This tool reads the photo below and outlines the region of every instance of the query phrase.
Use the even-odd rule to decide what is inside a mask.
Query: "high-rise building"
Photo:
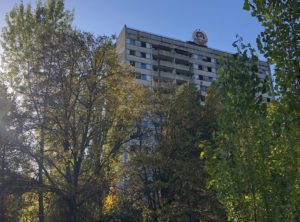
[[[150,87],[158,83],[162,85],[167,84],[173,84],[180,85],[184,83],[190,82],[194,83],[199,90],[201,96],[201,100],[204,100],[206,91],[213,81],[218,78],[216,72],[218,65],[218,60],[220,56],[229,53],[211,48],[206,45],[208,40],[206,35],[203,31],[199,30],[194,31],[193,36],[193,41],[182,41],[130,28],[125,25],[117,39],[117,45],[116,49],[119,56],[125,63],[133,66],[135,70],[135,76],[138,82],[149,86]],[[268,62],[258,61],[258,76],[262,79],[271,74]],[[270,101],[271,97],[267,94],[263,96],[265,100]]]

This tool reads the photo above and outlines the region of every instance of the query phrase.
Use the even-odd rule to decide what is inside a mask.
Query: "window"
[[[146,53],[142,52],[141,51],[141,56],[142,58],[146,58]]]
[[[141,74],[141,79],[140,77],[141,80],[150,81],[152,80],[152,76],[150,76],[146,74]]]
[[[205,96],[201,95],[200,98],[200,99],[203,103],[205,100]]]
[[[199,70],[203,70],[203,69],[202,65],[194,64],[193,63],[193,68]]]
[[[147,75],[145,74],[141,74],[141,79],[144,80],[148,80],[147,77]]]
[[[134,67],[135,67],[135,62],[134,61],[130,61],[129,64]]]
[[[267,102],[270,102],[272,100],[269,98],[267,98]]]
[[[135,73],[135,78],[137,79],[141,79],[141,73]]]
[[[205,76],[203,77],[204,81],[211,82],[211,80],[214,78],[212,77]]]
[[[212,72],[212,68],[211,67],[207,67],[207,71],[210,72]]]
[[[193,53],[192,58],[196,60],[200,60],[200,62],[203,58],[203,56],[201,55],[194,54]]]
[[[211,58],[209,57],[204,57],[202,60],[206,62],[211,62]]]
[[[197,55],[197,59],[199,60],[203,60],[203,56],[201,55]]]
[[[150,64],[141,63],[140,68],[145,69],[152,70],[152,65]]]
[[[133,50],[129,50],[129,54],[135,56],[135,51]]]
[[[147,43],[145,42],[141,42],[141,47],[147,48],[145,47],[147,47]]]
[[[199,75],[199,80],[203,80],[203,75]]]
[[[216,63],[216,59],[215,58],[211,58],[211,62],[214,63]]]
[[[212,72],[215,73],[216,71],[216,69],[214,68],[212,68]]]
[[[213,77],[208,77],[209,82],[211,82],[215,79]]]
[[[135,45],[135,40],[127,38],[126,41],[127,43],[131,45]]]
[[[191,54],[187,51],[179,49],[175,49],[174,51],[178,54],[190,57]]]

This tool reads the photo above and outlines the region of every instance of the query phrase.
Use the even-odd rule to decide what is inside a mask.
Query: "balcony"
[[[154,75],[158,77],[159,76],[165,78],[171,79],[174,80],[176,75],[174,73],[161,71],[159,72],[155,72]]]
[[[171,51],[160,49],[153,49],[152,52],[152,54],[158,57],[165,58],[163,57],[168,58],[173,58],[182,59],[188,61],[190,60],[191,56],[190,54],[180,53],[178,53],[179,51],[175,49],[176,50]]]
[[[153,65],[161,67],[165,67],[173,69],[174,67],[174,63],[173,63],[169,61],[164,60],[156,61],[154,59],[153,64]]]
[[[189,60],[192,54],[189,52],[184,50],[178,49],[174,49],[175,54],[177,58],[180,58],[185,60]]]
[[[177,69],[186,71],[190,71],[190,66],[185,65],[181,64],[177,64],[175,63],[173,67]]]
[[[153,55],[155,56],[165,58],[163,57],[172,58],[174,57],[174,53],[173,53],[169,51],[161,50],[162,49],[158,50],[154,49],[152,52]]]

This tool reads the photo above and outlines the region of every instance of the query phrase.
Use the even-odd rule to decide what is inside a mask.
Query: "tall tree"
[[[203,167],[204,163],[199,157],[200,152],[199,143],[211,139],[211,123],[206,121],[206,115],[205,108],[201,106],[200,101],[196,87],[192,85],[184,85],[168,96],[160,95],[150,102],[152,108],[148,108],[149,116],[145,116],[141,123],[140,140],[132,147],[130,160],[126,167],[128,171],[125,175],[129,175],[128,188],[124,190],[131,193],[129,201],[133,201],[138,208],[142,210],[145,221],[223,221],[225,216],[218,202],[215,198],[213,190],[206,187],[206,183],[209,177],[206,171]]]
[[[257,18],[264,28],[257,39],[258,48],[264,55],[270,63],[274,65],[275,92],[278,98],[278,102],[274,104],[271,117],[272,119],[272,128],[274,129],[276,137],[273,137],[273,142],[277,144],[280,155],[278,159],[278,165],[285,165],[285,169],[280,169],[280,175],[277,179],[278,183],[284,184],[285,189],[278,187],[278,193],[282,193],[279,199],[284,203],[290,203],[292,210],[300,211],[300,203],[299,198],[293,198],[300,195],[299,184],[299,179],[300,175],[299,170],[300,136],[300,103],[299,99],[300,93],[300,51],[299,42],[300,2],[296,0],[278,1],[273,0],[257,1],[252,1],[244,0],[244,9],[251,11],[251,15]],[[281,211],[288,213],[286,207],[282,207]]]
[[[300,93],[299,80],[300,67],[299,58],[299,1],[293,0],[284,1],[266,0],[244,0],[244,9],[251,11],[252,16],[257,17],[264,29],[257,38],[258,47],[271,64],[275,64],[275,71],[274,75],[276,100],[267,105],[260,101],[260,96],[264,91],[260,82],[256,81],[255,70],[250,68],[255,64],[254,56],[247,58],[247,52],[241,50],[238,55],[228,60],[221,70],[217,89],[223,108],[218,121],[220,129],[216,134],[216,143],[213,149],[207,149],[209,160],[209,169],[213,178],[212,182],[217,186],[220,199],[226,208],[230,219],[238,221],[299,221],[299,162],[298,164],[300,142],[299,138],[299,97]]]
[[[35,131],[39,136],[33,136],[32,142],[36,147],[34,152],[38,158],[38,180],[41,185],[43,184],[43,160],[45,141],[45,119],[44,114],[47,109],[48,104],[47,99],[48,88],[46,83],[53,72],[53,67],[52,63],[55,57],[55,48],[52,43],[55,33],[70,28],[70,20],[72,16],[69,12],[64,10],[64,2],[60,0],[58,1],[48,1],[44,5],[38,0],[36,8],[33,12],[29,4],[26,9],[22,2],[18,5],[8,14],[6,19],[7,23],[7,27],[3,29],[3,37],[2,46],[4,50],[4,61],[7,65],[8,74],[11,79],[10,83],[16,95],[24,98],[21,105],[24,112],[31,113],[31,117],[27,119],[26,123],[28,131]],[[39,221],[44,222],[44,209],[43,192],[39,191]]]
[[[107,174],[110,166],[110,162],[119,151],[123,144],[132,139],[135,131],[132,121],[140,115],[139,108],[134,105],[141,102],[142,89],[135,83],[132,75],[122,67],[116,56],[114,47],[110,38],[104,37],[95,38],[89,34],[77,34],[75,38],[77,45],[71,42],[70,48],[74,49],[75,55],[68,53],[66,57],[60,60],[61,66],[67,68],[58,70],[55,80],[60,88],[51,96],[48,113],[49,125],[47,132],[47,146],[55,152],[55,159],[51,151],[47,159],[51,159],[50,165],[55,167],[51,173],[56,175],[51,179],[61,192],[60,196],[66,201],[71,221],[80,220],[87,220],[84,211],[88,210],[96,216],[101,218],[102,204],[107,191]],[[98,211],[96,212],[90,209],[84,208],[90,203],[95,203]],[[61,44],[65,44],[66,40],[62,40]]]
[[[17,118],[17,114],[15,108],[15,103],[10,95],[8,94],[5,86],[1,84],[0,91],[0,188],[0,220],[4,222],[13,221],[17,221],[20,217],[20,211],[24,205],[22,199],[22,185],[24,185],[24,176],[30,172],[31,165],[28,158],[19,150],[19,144],[23,141],[24,137],[22,134],[22,125]],[[16,187],[12,188],[11,183],[18,184]],[[20,173],[21,169],[25,171]]]
[[[223,106],[218,119],[218,129],[215,135],[216,142],[206,150],[209,160],[208,168],[213,178],[212,182],[217,188],[219,199],[226,208],[230,220],[239,221],[292,221],[297,220],[298,216],[295,196],[298,192],[296,175],[297,168],[292,160],[295,153],[293,149],[283,149],[283,141],[287,138],[281,131],[279,125],[277,102],[273,101],[270,105],[263,101],[263,94],[271,89],[271,84],[268,79],[260,80],[257,74],[257,59],[252,48],[241,44],[241,48],[236,55],[226,59],[219,71],[219,77],[217,85],[217,93]]]
[[[39,222],[45,219],[43,196],[47,195],[49,199],[46,204],[48,209],[54,206],[57,211],[48,211],[49,220],[61,218],[61,221],[90,221],[101,219],[103,201],[107,192],[110,162],[125,143],[135,137],[133,120],[140,115],[140,111],[136,104],[142,103],[143,90],[135,83],[130,70],[126,70],[120,63],[115,53],[113,39],[104,36],[96,37],[88,33],[82,33],[72,30],[70,20],[71,14],[64,9],[63,1],[49,1],[45,4],[39,3],[33,12],[30,6],[25,9],[22,3],[12,10],[7,19],[7,26],[4,30],[3,36],[4,59],[7,75],[6,82],[10,87],[17,97],[21,98],[18,107],[19,112],[23,113],[26,119],[26,132],[28,144],[23,150],[38,164],[38,179],[39,185],[29,190],[39,192]]]

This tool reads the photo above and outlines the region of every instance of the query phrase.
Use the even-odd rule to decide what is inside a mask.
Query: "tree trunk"
[[[0,220],[1,222],[5,222],[6,221],[5,216],[5,204],[4,195],[2,194],[0,194]]]
[[[257,219],[257,213],[256,198],[256,192],[253,184],[251,185],[252,189],[252,196],[253,202],[252,200],[253,208],[253,212],[254,222],[255,222],[259,221]]]
[[[0,196],[0,221],[3,222],[1,221],[5,222],[6,221],[5,216],[5,198],[4,193],[1,193]],[[1,160],[1,165],[0,178],[0,182],[4,182],[4,178],[5,162],[5,153],[6,155],[5,150],[6,152],[5,148],[5,145],[1,146],[3,147],[2,151]]]
[[[44,146],[44,130],[42,126],[41,133],[40,150],[40,158],[38,166],[38,181],[41,186],[43,183],[43,164]],[[38,214],[39,222],[44,222],[44,208],[43,195],[43,191],[39,191],[38,194],[38,201],[39,209]]]
[[[77,222],[77,207],[76,200],[75,198],[77,197],[72,196],[74,197],[71,197],[68,203],[69,207],[68,205],[69,209],[69,212],[67,216],[67,221],[70,222]]]

